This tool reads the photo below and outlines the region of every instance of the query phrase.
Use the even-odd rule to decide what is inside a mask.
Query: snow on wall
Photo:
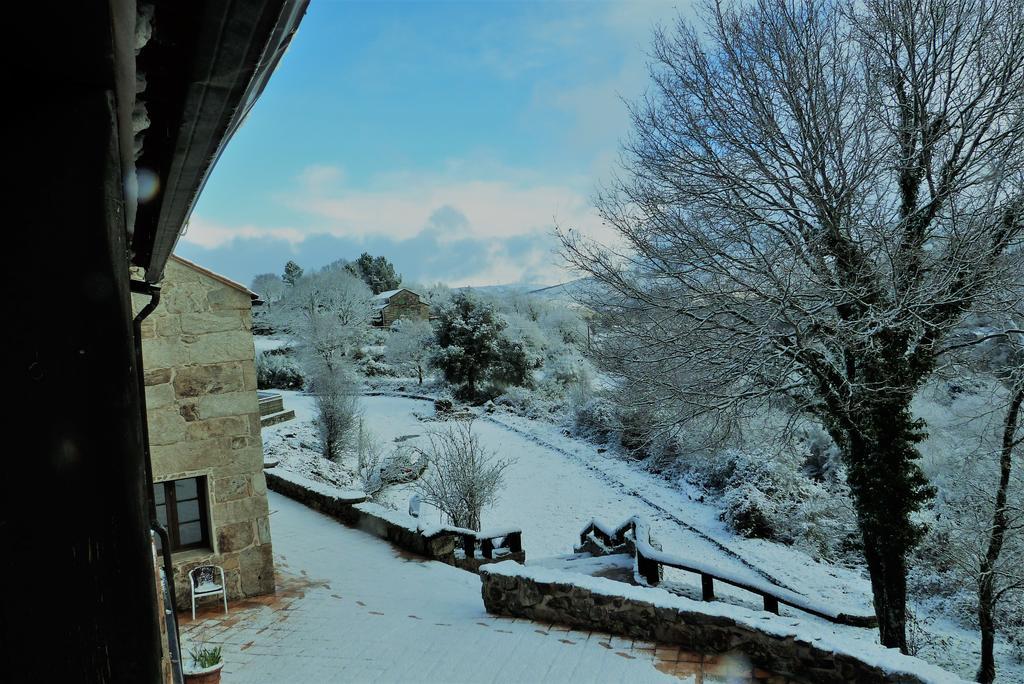
[[[763,638],[771,639],[773,652],[807,650],[818,661],[861,664],[864,672],[853,681],[890,681],[941,684],[965,681],[941,668],[881,646],[848,639],[843,633],[816,622],[806,622],[787,616],[777,616],[723,603],[705,603],[678,596],[661,589],[633,586],[605,578],[585,576],[555,568],[503,562],[480,568],[485,603],[490,612],[542,619],[554,619],[550,610],[566,610],[565,622],[578,625],[580,618],[599,622],[587,626],[637,637],[636,626],[652,631],[643,638],[665,640],[665,619],[677,614],[676,628],[701,639],[701,632],[726,631],[734,635],[738,632],[758,642],[758,652],[765,652]],[[630,625],[628,618],[617,625],[615,618],[602,620],[602,609],[624,614],[632,610],[643,617]],[[546,610],[542,609],[545,597],[555,597]],[[576,610],[565,607],[577,603]]]
[[[356,490],[347,490],[311,480],[299,474],[278,468],[270,468],[265,471],[268,488],[369,533],[387,540],[400,547],[418,554],[475,572],[482,565],[494,562],[495,559],[476,558],[458,559],[454,550],[461,548],[464,535],[472,535],[478,540],[497,538],[520,532],[519,528],[499,528],[481,533],[468,529],[439,525],[421,525],[417,519],[409,515],[367,500],[366,493]],[[505,558],[511,557],[515,562],[525,562],[525,552],[500,554]]]

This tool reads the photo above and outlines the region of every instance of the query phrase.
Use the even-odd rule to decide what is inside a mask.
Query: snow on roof
[[[400,292],[405,291],[409,292],[421,298],[420,294],[406,288],[400,288],[381,292],[373,297],[374,300],[388,300]]]

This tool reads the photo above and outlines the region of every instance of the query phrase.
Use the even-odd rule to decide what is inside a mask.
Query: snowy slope
[[[737,538],[724,527],[716,507],[698,501],[699,493],[683,483],[671,483],[633,467],[630,463],[598,451],[594,445],[565,436],[556,426],[502,413],[482,415],[473,427],[485,444],[504,458],[516,459],[507,472],[500,501],[483,515],[484,527],[508,524],[521,526],[527,558],[546,563],[543,559],[570,553],[584,523],[594,517],[616,524],[632,515],[644,515],[650,522],[654,538],[670,553],[710,562],[736,578],[768,579],[813,599],[829,601],[846,612],[870,612],[870,585],[858,571],[816,562],[799,550],[770,542]],[[384,443],[398,439],[421,444],[427,431],[444,425],[431,420],[434,410],[428,401],[394,396],[365,396],[361,401],[365,424]],[[921,653],[934,662],[970,677],[976,660],[971,651],[972,633],[948,624],[942,626],[942,638],[926,645]],[[836,626],[783,607],[783,614],[814,622],[847,640],[869,644],[878,643],[875,630]],[[699,578],[681,571],[667,570],[666,583],[691,596],[699,596]],[[297,410],[297,422],[307,424],[312,417],[312,399],[298,393],[286,393],[286,406]],[[746,592],[721,586],[718,593],[723,602],[759,609],[760,600]],[[408,486],[387,490],[379,502],[404,510],[412,491]],[[289,424],[296,428],[295,421],[263,431],[265,441],[271,449]],[[1002,682],[1021,682],[1020,669],[1001,661]],[[423,516],[428,522],[433,513],[424,505]]]

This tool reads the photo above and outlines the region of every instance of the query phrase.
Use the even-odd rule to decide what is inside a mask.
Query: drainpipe
[[[175,682],[181,682],[180,641],[180,633],[176,616],[176,596],[169,536],[166,530],[157,520],[155,499],[153,493],[153,477],[145,387],[141,329],[142,322],[157,308],[160,300],[161,287],[144,282],[131,280],[131,292],[150,296],[150,300],[133,320],[133,327],[143,447],[146,476],[146,495],[150,527],[160,538],[165,578],[172,620],[167,620],[169,629],[173,626],[173,634],[169,634],[172,647],[171,660]]]

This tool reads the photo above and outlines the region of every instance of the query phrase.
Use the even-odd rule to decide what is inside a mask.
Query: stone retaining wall
[[[872,665],[850,654],[821,647],[829,642],[814,635],[815,628],[823,634],[836,634],[809,624],[808,634],[793,626],[798,621],[785,617],[742,617],[742,610],[734,606],[708,606],[705,613],[703,604],[674,596],[657,589],[644,589],[597,578],[588,578],[575,581],[569,573],[531,568],[520,569],[503,564],[480,569],[483,599],[489,613],[567,625],[584,630],[601,631],[642,640],[678,645],[686,650],[708,654],[742,652],[757,666],[788,677],[810,682],[834,684],[853,682],[864,684],[895,682],[916,684],[961,681],[954,676],[926,663],[877,646],[871,660],[885,665]],[[763,631],[754,626],[766,625]]]
[[[442,531],[432,534],[425,534],[416,527],[413,519],[369,501],[363,492],[342,490],[317,483],[289,472],[269,468],[264,472],[268,488],[340,521],[386,540],[404,550],[473,572],[479,572],[480,566],[508,560],[525,564],[525,552],[510,554],[494,559],[471,559],[461,558],[456,555],[456,549],[461,548],[462,537],[458,534]]]

